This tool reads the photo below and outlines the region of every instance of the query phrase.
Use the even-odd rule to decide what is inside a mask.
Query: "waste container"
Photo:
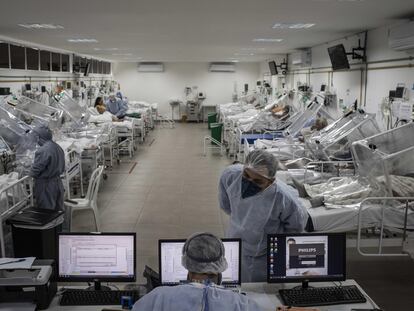
[[[208,129],[211,129],[211,124],[216,123],[217,121],[217,113],[213,112],[215,113],[210,113],[207,115],[208,125]]]
[[[223,124],[221,123],[213,123],[210,125],[211,131],[211,137],[217,141],[221,143],[222,141],[222,132]],[[217,145],[216,143],[212,142],[212,144]]]
[[[64,218],[64,212],[45,209],[33,208],[29,208],[21,211],[6,221],[12,228],[12,235],[14,254],[15,258],[28,257],[35,257],[38,259],[55,259],[57,254],[57,234],[62,231],[62,225]]]

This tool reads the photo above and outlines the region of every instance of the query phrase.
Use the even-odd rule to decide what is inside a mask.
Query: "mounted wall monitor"
[[[84,68],[84,75],[85,77],[89,75],[91,67],[91,62],[90,62],[86,63],[86,64]]]
[[[10,68],[9,59],[9,44],[8,44],[4,42],[0,42],[0,68]]]
[[[348,60],[347,54],[346,52],[343,44],[341,44],[328,48],[328,53],[332,64],[332,68],[333,70],[337,70],[350,69],[350,66]]]
[[[272,76],[275,75],[279,74],[278,73],[277,66],[275,62],[276,61],[272,61],[267,64],[269,64],[269,68]]]
[[[48,51],[40,51],[40,66],[42,71],[50,71],[51,69],[51,53]]]
[[[63,72],[69,72],[69,55],[65,54],[61,54],[62,73]]]
[[[52,71],[57,71],[55,72],[61,71],[61,60],[60,56],[62,56],[58,53],[52,53]]]
[[[11,65],[11,69],[26,69],[25,62],[25,49],[23,46],[11,45],[10,46]]]
[[[26,54],[27,70],[39,70],[39,50],[30,48],[26,48]]]

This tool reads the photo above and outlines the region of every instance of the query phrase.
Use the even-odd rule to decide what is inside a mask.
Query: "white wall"
[[[198,91],[204,91],[207,97],[205,101],[205,105],[213,105],[231,102],[235,81],[237,84],[237,91],[239,95],[243,91],[245,82],[249,84],[249,90],[252,90],[260,76],[260,68],[259,63],[235,63],[236,68],[236,72],[232,73],[208,72],[209,64],[205,63],[179,62],[181,63],[165,63],[165,71],[161,73],[146,73],[138,72],[137,67],[137,63],[114,63],[113,70],[114,79],[120,83],[122,92],[131,100],[135,100],[146,101],[150,103],[158,103],[158,107],[160,114],[171,116],[171,111],[169,103],[169,99],[178,99],[183,100],[185,87],[189,87],[198,86]],[[183,114],[185,110],[184,105],[181,110]]]
[[[388,96],[389,90],[395,89],[398,83],[402,83],[411,90],[411,100],[414,100],[414,78],[414,67],[406,68],[374,70],[375,68],[387,66],[397,66],[401,65],[414,64],[414,61],[387,62],[374,64],[372,62],[410,57],[407,53],[394,51],[388,47],[388,30],[390,26],[385,26],[380,28],[368,31],[367,50],[368,71],[366,89],[366,102],[364,102],[365,84],[364,73],[364,67],[358,64],[359,62],[349,58],[350,64],[355,63],[350,67],[356,71],[344,71],[332,72],[330,68],[331,64],[327,50],[328,46],[343,43],[348,53],[354,47],[358,46],[359,37],[363,46],[364,38],[364,34],[357,36],[352,36],[336,41],[317,46],[312,48],[312,63],[311,74],[307,73],[308,69],[304,69],[297,71],[293,71],[288,77],[290,87],[296,88],[297,82],[304,82],[309,81],[314,90],[319,90],[321,85],[330,82],[331,86],[336,92],[339,99],[343,99],[345,104],[349,104],[357,99],[359,103],[367,112],[376,113],[379,124],[382,128],[384,125],[381,116],[380,109],[380,105],[383,98]],[[292,66],[291,69],[299,69]]]

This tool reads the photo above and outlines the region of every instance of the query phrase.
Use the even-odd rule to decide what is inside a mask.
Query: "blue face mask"
[[[241,187],[241,195],[243,199],[246,198],[253,196],[261,192],[262,190],[258,185],[253,182],[242,176]]]

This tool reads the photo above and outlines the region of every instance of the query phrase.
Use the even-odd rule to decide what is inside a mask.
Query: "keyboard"
[[[99,291],[90,290],[74,289],[66,289],[63,293],[60,301],[60,305],[65,306],[72,306],[95,305],[121,305],[121,296],[128,296],[132,297],[133,304],[139,299],[138,291],[128,290],[121,290]]]
[[[302,307],[344,304],[357,303],[365,303],[366,299],[356,286],[352,285],[350,286],[326,287],[312,288],[310,287],[305,289],[299,288],[295,289],[281,289],[279,292],[283,301],[286,306],[293,306]]]

